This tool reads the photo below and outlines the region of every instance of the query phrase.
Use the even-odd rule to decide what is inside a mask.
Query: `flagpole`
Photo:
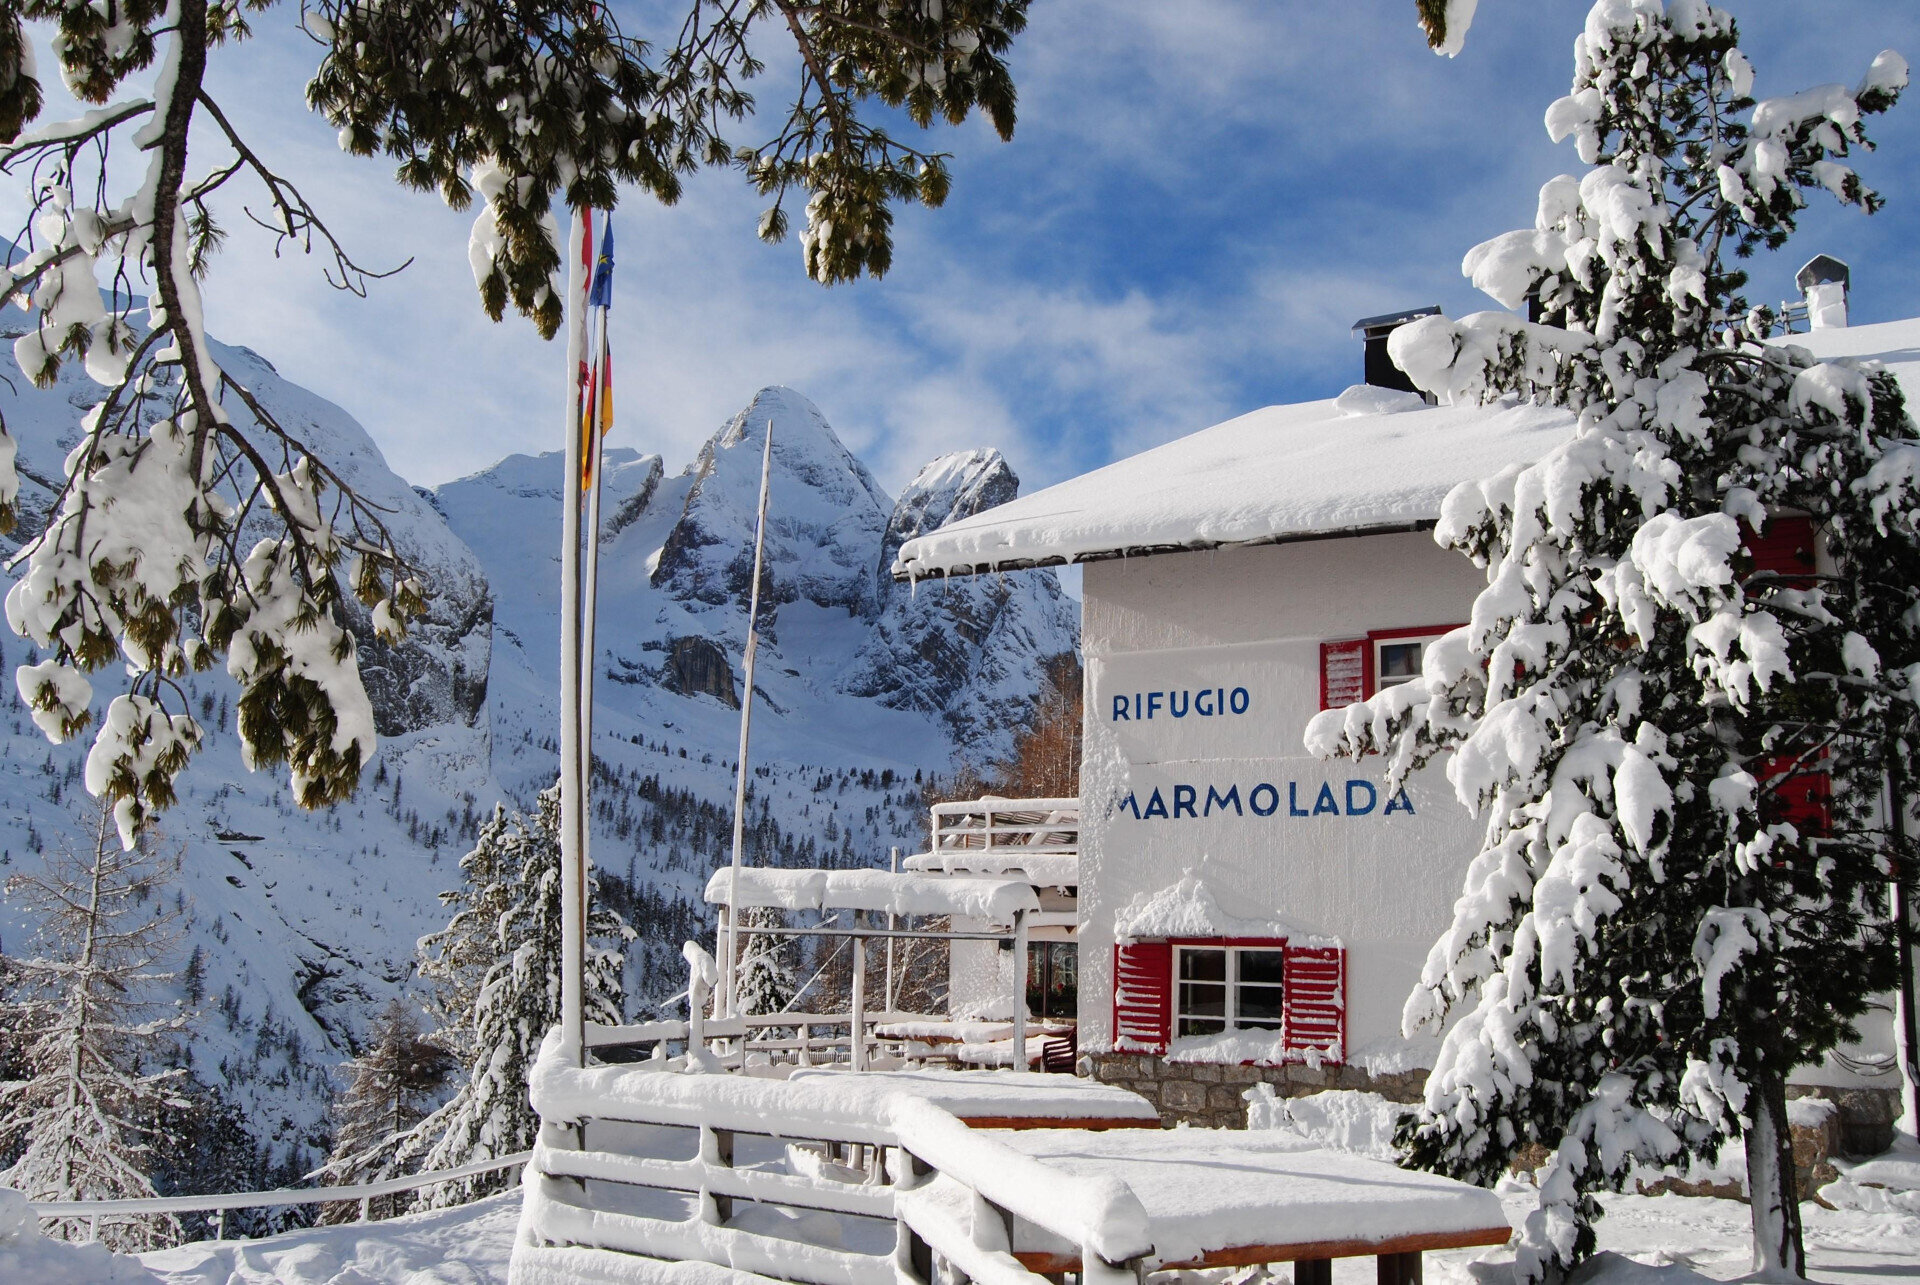
[[[730,876],[726,921],[727,928],[723,966],[722,991],[726,1017],[737,1015],[737,966],[739,925],[742,917],[738,905],[739,875],[742,864],[746,775],[757,644],[757,612],[762,572],[765,526],[768,503],[773,424],[768,420],[762,464],[747,633],[744,656],[744,689],[737,761]]]
[[[562,531],[560,648],[562,911],[561,1018],[563,1055],[579,1066],[585,1063],[583,999],[585,895],[584,801],[581,793],[580,572],[582,432],[580,371],[586,341],[586,269],[582,259],[583,248],[590,245],[589,212],[580,210],[570,219],[569,248],[572,274],[566,299],[567,375],[564,494]]]

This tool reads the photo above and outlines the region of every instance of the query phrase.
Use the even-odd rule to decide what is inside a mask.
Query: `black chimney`
[[[1362,319],[1353,324],[1353,330],[1364,337],[1364,382],[1369,385],[1410,392],[1418,392],[1407,375],[1394,364],[1388,352],[1387,341],[1391,332],[1403,324],[1425,317],[1439,315],[1442,309],[1438,305]]]

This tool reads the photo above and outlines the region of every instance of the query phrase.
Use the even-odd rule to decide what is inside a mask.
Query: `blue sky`
[[[1530,222],[1539,184],[1578,162],[1546,139],[1541,114],[1566,87],[1585,0],[1485,0],[1463,55],[1447,61],[1428,52],[1405,0],[1040,0],[1013,59],[1022,102],[1016,139],[1004,145],[978,121],[934,138],[953,154],[954,192],[944,210],[899,212],[894,271],[884,280],[823,289],[804,278],[797,242],[765,247],[752,236],[761,203],[733,173],[703,175],[672,210],[632,193],[615,215],[620,261],[614,324],[620,445],[661,452],[674,469],[761,385],[782,382],[810,396],[891,491],[939,452],[984,444],[1003,448],[1030,490],[1265,404],[1335,395],[1359,376],[1358,316],[1436,302],[1455,315],[1489,306],[1458,275],[1460,256],[1478,240]],[[481,469],[505,453],[557,447],[563,357],[518,319],[494,326],[479,312],[465,253],[470,216],[393,185],[387,164],[346,158],[300,97],[315,54],[284,5],[257,18],[262,37],[238,59],[217,52],[213,80],[266,152],[298,179],[363,261],[414,264],[363,300],[328,291],[313,260],[273,256],[270,241],[239,221],[207,287],[210,330],[254,349],[361,418],[403,475],[429,485]],[[1853,263],[1857,322],[1920,314],[1920,97],[1874,123],[1881,150],[1859,166],[1890,206],[1871,220],[1816,205],[1788,250],[1756,265],[1755,298],[1786,298],[1797,264],[1822,251]],[[1872,0],[1736,0],[1762,96],[1858,77],[1874,53],[1891,45],[1920,62],[1920,5]],[[772,74],[760,86],[770,104],[789,80]]]

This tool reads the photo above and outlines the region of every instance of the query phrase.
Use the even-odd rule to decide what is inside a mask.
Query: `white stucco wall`
[[[1291,816],[1295,807],[1311,811],[1324,783],[1344,810],[1348,780],[1382,784],[1377,765],[1309,758],[1300,740],[1307,720],[1320,708],[1320,643],[1385,630],[1456,624],[1466,619],[1483,574],[1422,533],[1317,541],[1090,563],[1084,569],[1083,645],[1087,669],[1080,902],[1080,1024],[1082,1048],[1111,1046],[1113,921],[1129,901],[1168,888],[1189,871],[1204,880],[1224,912],[1242,919],[1278,919],[1300,934],[1339,937],[1349,952],[1349,1061],[1384,1072],[1429,1063],[1434,1043],[1400,1039],[1400,1011],[1433,942],[1445,928],[1483,829],[1456,800],[1438,764],[1417,775],[1406,791],[1414,813],[1386,816],[1384,791],[1367,815]],[[1891,996],[1861,1022],[1862,1042],[1845,1050],[1855,1065],[1836,1059],[1800,1070],[1797,1082],[1898,1088],[1896,1076],[1858,1073],[1856,1066],[1892,1053]],[[1174,719],[1164,706],[1144,719],[1146,692],[1247,689],[1247,714]],[[1208,787],[1239,786],[1243,813],[1216,807],[1211,815],[1172,817],[1177,785],[1193,786],[1194,812],[1203,812]],[[1244,806],[1257,783],[1273,784],[1274,815],[1254,818]],[[1157,787],[1169,816],[1136,820]],[[1129,718],[1115,719],[1117,696],[1127,697]]]
[[[1400,1008],[1432,941],[1445,926],[1482,828],[1457,804],[1438,769],[1420,774],[1391,816],[1378,765],[1311,759],[1301,747],[1305,723],[1320,707],[1320,643],[1386,629],[1449,625],[1462,622],[1483,579],[1471,564],[1419,533],[1159,556],[1090,564],[1085,568],[1083,633],[1088,689],[1082,785],[1081,1016],[1083,1043],[1098,1049],[1110,1042],[1113,926],[1116,912],[1194,872],[1206,883],[1225,912],[1243,919],[1278,919],[1300,934],[1339,938],[1349,948],[1349,1058],[1391,1068],[1424,1058],[1399,1039]],[[1164,699],[1148,720],[1145,692],[1246,691],[1246,713],[1200,717],[1188,699],[1186,716],[1173,718]],[[1209,785],[1221,794],[1237,785],[1241,808],[1205,807]],[[1193,815],[1171,816],[1180,785],[1193,786]],[[1157,787],[1169,816],[1139,819]],[[1339,811],[1311,815],[1325,785]],[[1265,784],[1258,806],[1272,815],[1255,816],[1251,792]],[[1116,696],[1128,700],[1127,718],[1117,717]]]

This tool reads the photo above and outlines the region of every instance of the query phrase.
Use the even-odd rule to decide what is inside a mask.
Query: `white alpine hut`
[[[1401,1009],[1432,943],[1445,928],[1481,834],[1436,764],[1391,793],[1378,766],[1309,756],[1302,735],[1312,716],[1418,674],[1424,644],[1466,620],[1484,574],[1430,536],[1452,487],[1536,459],[1572,428],[1567,412],[1525,404],[1429,406],[1384,359],[1385,334],[1423,311],[1365,320],[1369,380],[1336,399],[1261,409],[931,532],[902,546],[893,573],[910,580],[1063,564],[1084,565],[1083,646],[1086,669],[1077,906],[1080,1071],[1143,1092],[1169,1117],[1231,1125],[1245,1112],[1241,1094],[1257,1080],[1297,1094],[1323,1087],[1369,1088],[1416,1099],[1436,1045],[1401,1036]],[[1863,1030],[1864,1045],[1796,1077],[1839,1101],[1848,1123],[1871,1134],[1892,1126],[1899,1085],[1890,1005]],[[1819,355],[1879,358],[1920,394],[1920,321],[1845,328],[1845,301],[1822,297],[1812,332],[1790,337]],[[1811,530],[1781,518],[1753,551],[1782,570],[1814,569]]]

